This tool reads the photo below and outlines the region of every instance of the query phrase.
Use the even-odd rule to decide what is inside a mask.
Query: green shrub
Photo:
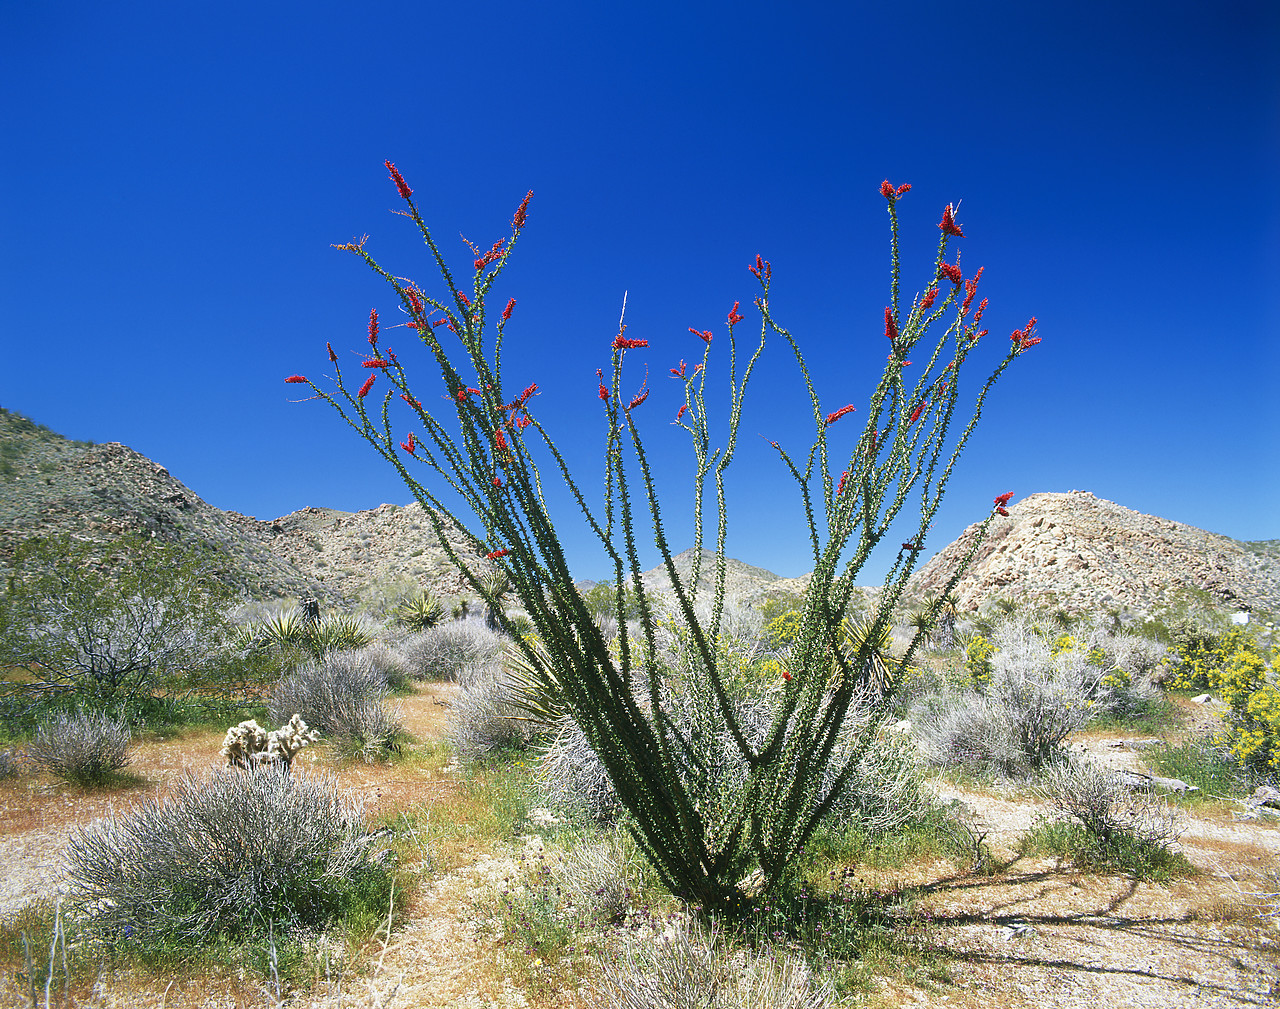
[[[27,541],[19,546],[6,591],[0,597],[0,663],[28,668],[34,680],[22,688],[27,697],[58,697],[97,710],[120,707],[195,674],[219,655],[227,630],[220,608],[227,595],[203,555],[137,537],[123,539],[103,547],[61,536]]]

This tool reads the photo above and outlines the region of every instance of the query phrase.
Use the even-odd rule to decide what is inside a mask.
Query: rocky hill
[[[161,466],[120,443],[96,444],[69,441],[21,416],[0,408],[0,568],[21,539],[65,533],[102,542],[127,534],[151,535],[172,543],[211,546],[218,578],[257,599],[312,594],[329,603],[360,597],[372,589],[418,584],[446,596],[466,592],[458,573],[447,560],[420,505],[387,505],[357,514],[310,507],[272,521],[262,521],[210,505]],[[449,537],[455,548],[483,567],[485,562],[465,552],[460,537]]]
[[[1247,608],[1267,617],[1280,613],[1280,552],[1275,541],[1243,543],[1177,522],[1143,514],[1082,491],[1032,494],[1009,508],[1009,516],[995,518],[973,564],[955,588],[962,609],[973,611],[990,598],[1003,597],[1076,613],[1122,611],[1143,617],[1153,617],[1199,606]],[[975,523],[914,574],[908,593],[915,598],[942,588],[970,548],[979,528]]]
[[[803,593],[810,577],[806,575],[796,578],[784,578],[769,571],[731,558],[726,561],[725,595],[745,602],[776,594],[789,593],[798,595]],[[665,565],[661,564],[643,575],[646,590],[663,593],[670,592],[672,583]],[[704,549],[698,584],[700,593],[709,598],[714,585],[714,552]],[[687,581],[692,575],[694,551],[690,548],[672,557],[675,567],[682,579]]]
[[[215,549],[219,577],[256,599],[313,594],[330,603],[421,585],[447,597],[469,592],[446,557],[420,505],[386,506],[354,513],[309,507],[269,522],[212,507],[161,466],[123,445],[71,442],[21,416],[0,408],[0,569],[23,537],[63,533],[104,541],[131,532],[179,543],[204,544]],[[1008,518],[996,518],[973,566],[956,587],[962,608],[972,611],[991,598],[1006,597],[1080,613],[1113,609],[1153,617],[1187,606],[1248,607],[1260,616],[1280,614],[1280,541],[1239,542],[1175,522],[1139,513],[1083,492],[1033,494],[1012,506]],[[808,578],[786,579],[736,560],[728,561],[726,592],[742,600],[804,591]],[[942,587],[971,545],[978,526],[972,526],[916,573],[908,589],[908,603]],[[669,591],[668,573],[660,566],[644,576],[648,588]],[[689,549],[675,558],[679,571],[689,573],[694,553]],[[709,588],[712,569],[709,559],[702,567],[702,586]],[[465,554],[460,536],[449,537],[455,549]]]

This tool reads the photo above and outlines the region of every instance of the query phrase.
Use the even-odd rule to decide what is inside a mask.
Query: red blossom
[[[789,682],[792,678],[790,672],[784,669],[782,673],[782,676],[784,680]]]
[[[911,184],[902,184],[895,189],[895,196],[899,197],[907,192],[912,188]]]
[[[937,287],[931,287],[926,293],[920,302],[920,306],[923,311],[927,311],[931,308],[938,293]]]
[[[925,401],[923,399],[917,406],[909,418],[909,425],[913,424],[917,421],[924,409],[925,405]]]
[[[768,284],[771,279],[771,264],[763,259],[761,255],[757,254],[755,263],[749,267],[749,271],[765,284]]]
[[[884,311],[885,325],[885,336],[896,346],[899,335],[897,324],[890,307],[886,306]]]
[[[531,419],[528,415],[523,415],[515,418],[515,425],[517,429],[522,431],[533,423]]]
[[[409,405],[417,409],[421,409],[421,403],[403,392],[400,397]]]
[[[498,429],[495,433],[495,450],[504,454],[509,453],[509,447],[502,429]]]
[[[901,543],[901,549],[905,551],[910,551],[914,552],[923,549],[920,545],[908,542]]]
[[[503,486],[502,482],[500,478],[495,475],[492,479],[492,483],[494,487],[500,488]]]
[[[416,314],[421,314],[423,310],[423,304],[419,294],[413,287],[409,287],[404,290],[405,299],[409,302],[411,310]]]
[[[1042,339],[1032,336],[1037,320],[1034,316],[1028,322],[1025,328],[1021,330],[1015,330],[1011,335],[1011,340],[1016,344],[1016,352],[1020,353],[1025,350],[1040,343]]]
[[[533,396],[538,394],[539,390],[536,383],[530,383],[521,394],[517,402],[522,406]]]
[[[1001,507],[997,507],[995,510],[999,515],[1007,517],[1009,513],[1005,508]]]
[[[457,297],[462,303],[468,307],[472,306],[470,300],[465,293],[461,291],[456,292]]]
[[[416,449],[416,441],[412,432],[410,432],[407,437],[406,441],[401,443],[401,446],[408,454],[413,455]]]
[[[689,332],[703,340],[704,342],[709,344],[713,337],[712,331],[699,331],[689,327]]]
[[[678,369],[674,368],[670,369],[670,373],[674,376],[683,378],[686,377],[686,363],[682,358]]]
[[[508,556],[511,552],[510,550],[505,548],[489,552],[486,556],[486,560],[493,560]]]
[[[612,343],[612,349],[634,349],[648,347],[648,339],[638,339],[626,338],[619,334]]]
[[[525,226],[527,217],[527,206],[533,194],[532,190],[529,190],[517,209],[513,217],[512,224],[513,230],[518,232]]]
[[[677,413],[677,414],[675,419],[677,423],[681,419],[684,414],[688,409],[688,404],[682,404]]]
[[[509,320],[516,302],[516,298],[511,298],[508,303],[502,314],[502,319],[504,322]]]
[[[734,305],[728,314],[728,325],[731,327],[742,321],[745,318],[739,312],[740,303],[736,300]]]
[[[336,354],[333,349],[330,342],[329,344],[327,341],[326,346],[328,353],[329,359],[332,363],[336,363],[338,359]]]
[[[358,398],[363,399],[372,387],[376,376],[371,373],[365,382],[358,391]]]
[[[953,208],[951,204],[948,204],[943,213],[942,220],[938,226],[942,230],[945,235],[964,237],[963,233],[960,228],[955,222],[953,216]]]
[[[385,370],[388,366],[390,362],[380,358],[372,358],[362,362],[362,367],[368,369],[373,368],[377,368]]]
[[[413,190],[409,187],[394,164],[387,160],[384,163],[390,174],[390,178],[395,184],[400,196],[404,199],[408,200],[412,194]]]
[[[841,475],[836,491],[836,495],[839,496],[843,493],[848,475],[848,470],[844,470]]]
[[[965,281],[966,295],[962,304],[962,315],[966,315],[976,294],[978,284],[985,267],[980,267],[974,276]]]
[[[293,375],[286,378],[285,382],[289,384],[306,384],[308,381],[305,376],[299,375]]]
[[[452,329],[453,327],[448,317],[442,317],[431,322],[432,329],[447,325]]]
[[[993,500],[993,504],[998,508],[1002,508],[1008,505],[1014,495],[1014,492],[1007,492],[998,496]]]
[[[602,371],[597,369],[597,377],[599,385],[598,395],[600,400],[605,401],[609,399],[609,391],[602,382]]]
[[[474,269],[478,272],[501,256],[501,247],[507,239],[504,238],[495,243],[490,250],[474,260]]]
[[[855,405],[849,404],[838,410],[828,414],[826,418],[826,425],[829,426],[833,424],[842,417],[856,410]]]
[[[988,299],[984,297],[978,306],[973,318],[973,324],[976,325],[980,320],[988,305]]]
[[[645,388],[632,399],[628,405],[628,409],[632,410],[643,404],[648,397],[651,390]]]
[[[893,186],[886,178],[880,186],[881,195],[888,199],[892,199],[895,195]]]
[[[943,275],[955,285],[959,285],[962,281],[962,273],[958,264],[951,264],[943,262],[940,266],[940,274]]]

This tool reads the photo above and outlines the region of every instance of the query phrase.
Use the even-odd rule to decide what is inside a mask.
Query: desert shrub
[[[484,674],[502,646],[502,636],[481,625],[467,621],[457,621],[435,627],[424,632],[407,637],[398,645],[397,650],[409,674],[415,679],[422,680],[459,682],[465,686],[475,676]]]
[[[1131,791],[1115,771],[1076,761],[1062,761],[1045,770],[1037,790],[1050,804],[1053,819],[1032,836],[1027,846],[1070,857],[1082,864],[1102,868],[1121,868],[1143,877],[1189,868],[1185,860],[1173,848],[1179,835],[1171,806],[1161,797],[1145,790]]]
[[[622,808],[606,769],[595,753],[581,728],[571,718],[565,717],[558,725],[542,753],[539,771],[540,787],[545,799],[555,807],[583,814],[598,823],[605,824],[616,822]]]
[[[65,780],[84,785],[100,784],[129,763],[128,746],[132,737],[129,727],[125,721],[100,712],[71,714],[59,713],[39,724],[28,750],[28,756],[32,762]]]
[[[643,883],[643,866],[634,845],[625,833],[616,830],[604,839],[579,845],[570,850],[551,871],[568,913],[581,924],[596,927],[604,927],[622,924]]]
[[[813,975],[801,959],[782,951],[752,953],[735,951],[716,930],[705,932],[678,922],[662,933],[642,934],[629,942],[619,955],[600,957],[604,980],[597,990],[597,1003],[610,1009],[819,1009],[834,1003],[834,991],[827,980]]]
[[[390,747],[400,729],[399,713],[385,703],[389,692],[384,650],[361,649],[334,653],[304,663],[282,678],[276,686],[268,706],[269,717],[273,722],[284,723],[297,714],[311,727],[335,739],[342,747],[368,760]]]
[[[509,675],[496,664],[492,664],[483,672],[475,673],[453,700],[446,734],[461,761],[473,761],[505,751],[526,749],[537,734],[547,728],[545,724],[533,718],[520,702],[519,690]]]
[[[183,778],[170,798],[148,800],[125,814],[114,814],[75,832],[66,852],[66,871],[73,897],[79,902],[90,930],[108,941],[134,940],[196,946],[218,936],[239,939],[273,930],[277,935],[324,927],[366,903],[386,906],[389,877],[382,858],[375,858],[358,809],[339,797],[334,781],[268,768],[252,773],[219,769],[206,779]]]
[[[221,608],[226,592],[210,574],[207,559],[201,554],[133,536],[102,547],[63,536],[27,541],[17,547],[8,586],[0,596],[0,664],[27,667],[34,679],[21,688],[29,696],[56,698],[96,710],[117,709],[207,665],[227,635]]]
[[[10,779],[19,775],[26,761],[25,752],[12,748],[2,748],[0,752],[0,780]]]
[[[1053,644],[1024,621],[1014,618],[995,625],[984,660],[990,663],[990,681],[981,690],[965,687],[946,689],[919,702],[913,718],[920,747],[928,760],[940,766],[963,765],[976,770],[994,770],[1010,776],[1033,771],[1056,759],[1067,736],[1087,724],[1108,694],[1102,671],[1077,649],[1063,648],[1054,653]]]

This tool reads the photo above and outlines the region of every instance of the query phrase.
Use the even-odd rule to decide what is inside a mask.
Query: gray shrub
[[[1038,790],[1049,803],[1056,817],[1079,824],[1095,840],[1105,846],[1114,845],[1118,839],[1126,838],[1150,848],[1170,849],[1179,836],[1172,807],[1162,797],[1146,790],[1131,790],[1116,771],[1071,759],[1048,768],[1042,777]]]
[[[34,737],[28,749],[28,757],[36,765],[65,780],[80,784],[99,784],[113,772],[125,767],[129,762],[128,746],[131,740],[131,731],[126,721],[99,712],[95,713],[58,714],[38,724]]]
[[[360,810],[339,797],[334,781],[269,767],[253,772],[218,770],[206,779],[182,778],[170,798],[148,800],[126,814],[109,816],[75,832],[67,849],[65,867],[72,892],[93,932],[106,939],[166,940],[184,944],[201,944],[217,934],[238,937],[272,928],[284,932],[320,927],[337,917],[354,891],[365,888],[385,870],[370,854],[371,839],[363,830]]]
[[[389,747],[400,729],[399,711],[388,705],[388,653],[383,649],[360,649],[333,653],[319,659],[305,662],[280,679],[267,706],[273,723],[286,723],[297,713],[311,728],[335,739],[341,746],[369,760]]]
[[[1110,695],[1101,667],[1091,664],[1084,649],[1070,649],[1053,656],[1050,641],[1024,620],[1015,617],[1004,621],[993,630],[992,681],[983,688],[949,688],[919,702],[912,716],[923,755],[938,766],[962,765],[1017,776],[1037,769],[1061,756],[1061,744],[1105,707]]]
[[[487,675],[488,669],[502,648],[503,636],[479,624],[468,621],[453,621],[404,638],[398,645],[396,650],[409,675],[419,680],[458,682],[466,687],[474,677]]]
[[[633,845],[624,834],[616,832],[605,840],[580,845],[569,851],[553,869],[557,885],[568,906],[581,921],[601,928],[621,924],[642,884],[642,866]]]
[[[620,955],[600,958],[604,982],[597,990],[597,1004],[612,1009],[821,1009],[834,1003],[834,992],[828,980],[814,977],[802,960],[780,950],[766,955],[734,951],[717,932],[705,933],[678,922],[664,932],[635,938]]]
[[[494,663],[481,670],[474,671],[452,702],[447,735],[461,761],[474,761],[504,750],[525,750],[537,733],[545,730],[546,726],[532,719],[527,710],[518,703],[518,688],[498,664]]]

